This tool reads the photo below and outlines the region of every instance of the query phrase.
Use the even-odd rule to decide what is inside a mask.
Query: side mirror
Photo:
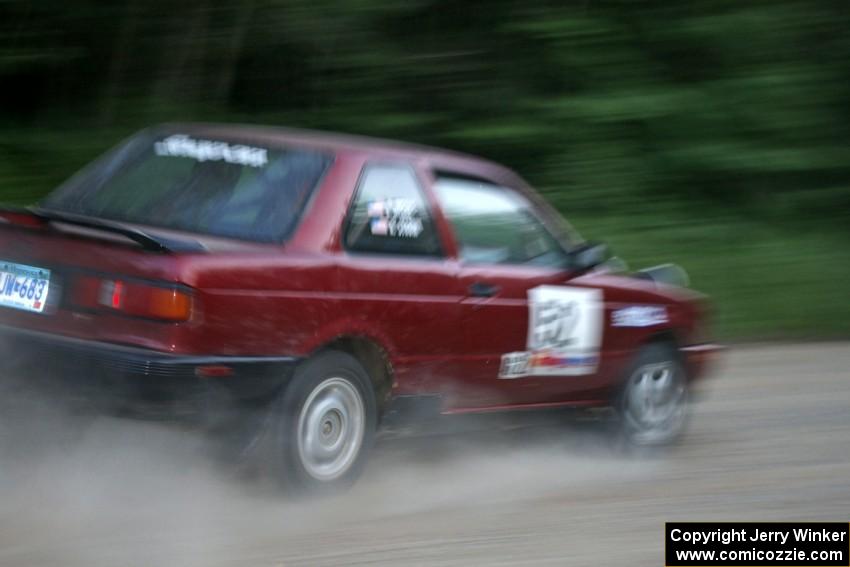
[[[569,253],[570,259],[570,267],[574,270],[581,272],[589,270],[607,261],[611,256],[609,248],[606,244],[597,242],[585,242],[572,249]]]

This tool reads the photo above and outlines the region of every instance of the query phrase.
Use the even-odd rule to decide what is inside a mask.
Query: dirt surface
[[[316,501],[295,502],[282,498],[267,482],[213,462],[207,441],[195,434],[152,424],[101,418],[81,426],[47,409],[31,412],[26,424],[5,431],[0,464],[0,566],[125,565],[454,565],[663,565],[663,522],[677,520],[847,520],[850,507],[850,343],[740,348],[729,352],[704,388],[684,443],[666,456],[627,456],[615,449],[597,425],[556,416],[530,420],[465,419],[442,422],[413,437],[384,437],[362,481],[348,494]]]

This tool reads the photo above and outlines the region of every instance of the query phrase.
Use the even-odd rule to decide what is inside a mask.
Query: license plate
[[[44,311],[50,289],[50,270],[11,262],[0,261],[0,306],[15,308],[27,311],[40,313]]]

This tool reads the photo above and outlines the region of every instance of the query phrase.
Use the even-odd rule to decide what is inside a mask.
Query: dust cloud
[[[205,565],[226,563],[228,557],[250,557],[250,550],[277,547],[285,557],[308,541],[330,530],[344,534],[365,524],[480,505],[507,505],[590,483],[617,482],[652,475],[653,462],[626,461],[611,447],[603,430],[558,414],[530,417],[454,417],[380,435],[361,482],[345,494],[309,500],[284,495],[259,459],[223,460],[218,439],[178,425],[75,413],[63,405],[32,397],[17,399],[5,397],[0,463],[0,565]],[[573,435],[563,435],[563,427],[574,428]],[[289,550],[287,543],[303,542]]]
[[[13,395],[2,395],[4,429],[0,427],[0,566],[80,566],[409,565],[657,565],[663,562],[663,525],[665,521],[831,521],[844,517],[850,502],[850,398],[850,349],[846,343],[813,345],[754,346],[730,352],[729,362],[708,379],[683,443],[664,455],[637,457],[621,453],[600,423],[560,414],[457,418],[382,433],[362,479],[349,492],[333,497],[308,500],[285,497],[259,463],[223,458],[215,439],[178,426],[102,416],[88,416]]]

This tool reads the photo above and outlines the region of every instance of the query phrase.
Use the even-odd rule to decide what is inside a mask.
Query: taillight
[[[113,311],[124,315],[170,321],[186,321],[191,314],[192,304],[191,294],[181,288],[165,284],[161,285],[150,284],[131,280],[114,279],[91,276],[81,276],[76,279],[71,298],[72,303],[79,307],[98,310]]]
[[[183,321],[188,319],[191,311],[191,298],[189,294],[177,288],[172,288],[148,286],[127,285],[126,296],[122,310],[130,314],[172,321]]]

